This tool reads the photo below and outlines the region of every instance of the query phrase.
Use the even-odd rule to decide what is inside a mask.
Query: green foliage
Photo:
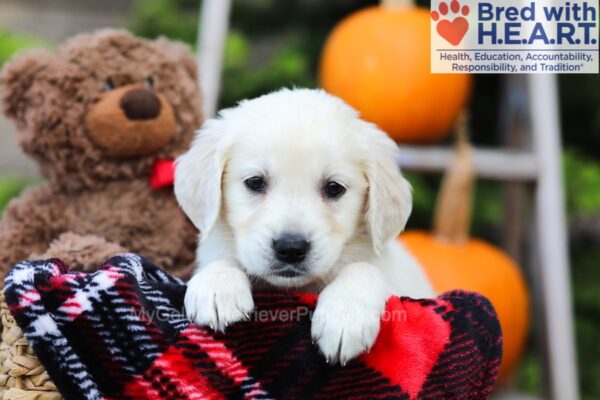
[[[243,69],[248,62],[250,53],[250,44],[248,39],[243,34],[235,32],[230,32],[227,37],[224,56],[225,64],[225,68],[231,70],[236,70]]]
[[[0,179],[0,215],[10,200],[20,194],[23,189],[27,186],[32,183],[31,181],[13,176],[2,176]]]
[[[138,35],[150,38],[155,38],[162,35],[174,39],[184,41],[191,45],[195,44],[199,12],[199,2],[190,0],[138,0],[134,3],[130,25],[130,29]]]
[[[565,74],[559,76],[563,140],[567,146],[575,148],[580,152],[596,160],[600,159],[600,74]]]
[[[48,47],[47,43],[41,40],[28,36],[13,34],[0,28],[0,67],[15,54],[20,51],[37,47]],[[24,187],[31,183],[29,180],[24,179],[13,176],[0,176],[0,215],[9,201],[20,193]]]
[[[233,30],[228,35],[225,48],[222,86],[221,107],[231,106],[242,98],[253,97],[282,86],[299,85],[311,86],[313,82],[306,54],[303,48],[304,42],[295,32],[280,36],[274,43],[264,44],[239,31]],[[139,35],[152,38],[164,35],[172,39],[182,40],[193,46],[196,40],[199,8],[197,2],[186,0],[144,0],[135,2],[130,25],[131,30]]]
[[[483,181],[476,181],[473,196],[472,235],[489,240],[493,238],[495,232],[490,227],[496,226],[501,222],[503,217],[501,185],[495,182]],[[437,195],[441,181],[441,176],[427,176],[415,173],[405,173],[405,176],[412,186],[413,190],[413,211],[409,223],[409,229],[423,229],[430,230],[433,222],[433,213],[436,203]]]
[[[541,364],[539,359],[531,347],[526,352],[521,360],[516,380],[519,388],[526,393],[534,395],[542,392],[542,383],[541,379],[542,375]]]
[[[575,315],[576,319],[576,333],[578,361],[580,366],[579,373],[583,398],[590,400],[600,398],[600,361],[600,348],[598,341],[600,306],[600,274],[598,274],[598,265],[600,265],[600,248],[589,248],[576,254],[572,258],[572,276],[574,289],[574,304],[577,311]]]
[[[413,203],[413,209],[407,225],[406,230],[417,229],[430,230],[432,222],[432,210],[434,209],[437,195],[436,190],[440,181],[439,177],[430,176],[409,172],[403,174],[412,187]]]
[[[576,150],[566,150],[563,155],[563,165],[567,208],[569,215],[582,215],[600,212],[600,163],[596,161]]]
[[[600,382],[598,378],[600,374],[600,347],[597,340],[600,329],[599,321],[600,311],[600,275],[597,270],[600,263],[600,248],[582,244],[573,247],[571,262],[571,273],[575,314],[575,328],[581,393],[584,400],[591,400],[600,398]],[[563,153],[563,162],[566,192],[567,208],[571,216],[588,214],[600,212],[600,164],[577,151],[568,150]],[[531,394],[540,393],[542,383],[540,378],[541,372],[540,360],[530,348],[524,358],[518,376],[518,386]]]
[[[272,52],[266,60],[258,62],[253,60],[252,55],[257,52],[248,38],[238,32],[229,34],[226,47],[224,69],[222,83],[221,106],[225,107],[233,105],[243,98],[254,97],[284,86],[310,86],[314,84],[309,72],[309,68],[306,57],[302,50],[299,38],[292,36],[284,37],[284,43]]]
[[[490,227],[497,227],[502,221],[504,216],[503,203],[503,196],[502,185],[496,182],[479,180],[476,184],[474,196],[472,223],[472,232],[473,236],[480,237],[490,240],[492,235],[489,235]]]
[[[26,36],[13,34],[0,29],[0,66],[9,59],[16,53],[22,50],[37,47],[45,47],[47,44],[38,39]]]
[[[27,36],[14,34],[4,30],[0,29],[0,67],[14,55],[20,51],[32,48],[41,47],[48,47],[47,43],[41,40]],[[0,215],[10,200],[21,192],[23,188],[32,183],[30,180],[25,179],[14,176],[0,176]]]
[[[413,209],[422,211],[421,210],[430,215],[436,200],[436,193],[430,179],[424,175],[411,172],[407,172],[403,174],[412,187],[413,203]]]

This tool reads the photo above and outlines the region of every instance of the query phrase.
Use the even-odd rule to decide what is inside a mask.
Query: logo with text
[[[546,0],[526,1],[504,0],[431,0],[431,73],[598,73],[599,64],[598,15],[598,0]]]

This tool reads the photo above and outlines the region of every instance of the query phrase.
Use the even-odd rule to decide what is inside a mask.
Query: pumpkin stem
[[[470,220],[471,218],[473,189],[475,177],[473,162],[472,148],[469,142],[468,123],[468,116],[467,111],[463,111],[455,125],[455,131],[456,139],[454,157],[444,176],[438,197],[435,211],[433,231],[436,239],[456,244],[466,243],[469,237]]]
[[[383,7],[395,8],[397,9],[410,8],[414,6],[414,0],[381,0],[380,4]]]

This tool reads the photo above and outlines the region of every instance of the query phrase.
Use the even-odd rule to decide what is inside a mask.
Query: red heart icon
[[[437,24],[436,28],[438,33],[445,39],[450,43],[455,46],[461,42],[465,35],[467,31],[469,26],[468,21],[462,17],[458,17],[452,21],[446,20],[442,20]]]

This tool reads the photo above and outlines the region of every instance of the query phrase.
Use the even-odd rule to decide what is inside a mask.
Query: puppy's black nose
[[[310,242],[306,240],[306,237],[298,234],[285,233],[273,240],[272,246],[276,256],[279,261],[292,264],[303,261],[307,254],[310,248]]]

